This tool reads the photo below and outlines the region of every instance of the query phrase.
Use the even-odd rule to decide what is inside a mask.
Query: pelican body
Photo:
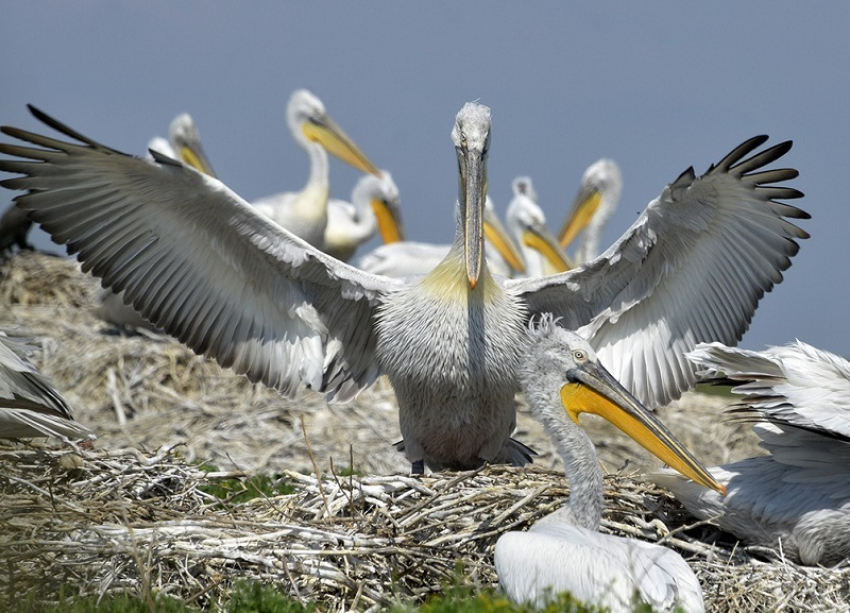
[[[24,340],[12,338],[0,331],[0,438],[58,437],[67,442],[95,438],[94,432],[74,421],[69,406],[59,393],[35,367],[26,355],[31,349]]]
[[[513,601],[542,607],[560,592],[569,592],[578,600],[617,613],[634,612],[636,600],[650,604],[655,611],[673,611],[676,606],[689,613],[704,611],[700,585],[686,562],[675,552],[659,545],[598,533],[603,507],[603,476],[593,444],[578,422],[579,412],[592,412],[604,417],[633,437],[648,450],[694,480],[694,487],[711,488],[722,493],[723,489],[663,425],[600,365],[591,346],[576,334],[560,328],[545,314],[537,328],[530,329],[532,344],[520,366],[520,381],[533,413],[553,439],[561,455],[571,492],[567,505],[535,523],[528,532],[508,532],[497,540],[494,557],[500,586]]]
[[[790,150],[787,142],[746,157],[767,139],[761,136],[743,143],[698,179],[690,168],[664,190],[620,241],[586,268],[533,279],[494,278],[484,257],[483,222],[490,129],[490,108],[470,102],[458,113],[452,133],[458,162],[459,188],[455,242],[435,269],[420,278],[396,279],[369,274],[330,257],[264,217],[222,183],[179,162],[160,156],[154,166],[99,144],[31,107],[36,118],[75,141],[71,143],[6,126],[1,131],[36,147],[0,142],[0,170],[21,175],[1,182],[4,187],[28,191],[15,200],[107,286],[125,293],[137,311],[199,353],[217,359],[221,364],[289,395],[303,386],[326,393],[328,400],[345,401],[386,373],[397,394],[404,449],[416,473],[430,467],[466,469],[488,462],[525,463],[529,451],[510,438],[515,418],[514,392],[518,391],[517,366],[526,346],[525,324],[534,313],[553,312],[569,328],[585,333],[605,365],[644,403],[665,403],[693,385],[694,374],[683,354],[703,340],[738,341],[763,293],[779,282],[806,233],[785,219],[806,217],[805,212],[772,199],[801,197],[797,190],[771,184],[797,176],[793,169],[757,171]]]
[[[753,429],[770,455],[751,458],[709,469],[716,479],[727,487],[728,495],[722,498],[697,488],[667,472],[653,476],[654,480],[669,490],[696,516],[713,521],[745,542],[781,550],[783,556],[808,565],[833,565],[850,558],[850,361],[797,340],[794,344],[759,352],[736,349],[715,343],[700,345],[687,357],[701,368],[708,380],[732,381],[737,385],[732,392],[743,397],[738,409],[758,420]]]

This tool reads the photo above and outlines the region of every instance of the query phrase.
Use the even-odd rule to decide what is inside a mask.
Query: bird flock
[[[31,113],[58,137],[4,125],[0,171],[14,175],[0,184],[17,192],[15,207],[67,248],[106,288],[101,313],[114,322],[153,326],[238,373],[290,396],[307,387],[343,403],[385,374],[397,395],[402,450],[414,473],[477,468],[485,463],[527,464],[535,452],[514,437],[517,394],[521,392],[559,450],[571,493],[565,505],[524,532],[506,532],[495,545],[495,564],[501,588],[513,600],[541,606],[561,591],[612,611],[628,611],[641,600],[661,611],[704,611],[701,589],[686,561],[667,547],[598,533],[603,504],[601,467],[577,416],[589,411],[605,418],[671,467],[649,477],[673,492],[686,508],[750,544],[779,549],[801,564],[837,564],[850,556],[850,362],[802,343],[757,352],[735,349],[764,295],[782,280],[807,233],[796,224],[809,215],[786,202],[803,196],[788,184],[798,171],[776,165],[791,149],[790,140],[768,146],[766,135],[745,140],[699,175],[690,167],[669,183],[616,242],[600,253],[601,232],[621,198],[622,178],[616,163],[606,158],[590,165],[557,235],[549,230],[530,177],[515,177],[504,226],[487,195],[491,113],[482,103],[466,103],[450,129],[457,162],[456,235],[449,246],[409,242],[402,222],[400,192],[388,171],[379,169],[337,125],[314,94],[301,89],[292,95],[286,112],[290,133],[310,159],[310,174],[303,189],[247,202],[217,179],[189,114],[172,121],[168,139],[152,139],[146,156],[128,155],[95,141],[32,106]],[[768,455],[706,469],[651,412],[681,395],[702,380],[733,385],[742,402],[735,410],[751,421]],[[26,357],[26,343],[2,335],[0,343],[0,437],[57,436],[69,442],[95,436],[72,419],[69,407]],[[347,202],[330,199],[328,153],[364,173]],[[377,234],[385,244],[354,260],[358,248]]]

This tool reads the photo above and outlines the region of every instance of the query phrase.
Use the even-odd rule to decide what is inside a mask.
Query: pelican
[[[576,334],[557,326],[551,317],[543,316],[538,327],[530,329],[531,345],[519,368],[520,383],[536,420],[540,421],[560,452],[571,491],[567,504],[534,524],[528,532],[507,532],[498,539],[495,549],[495,565],[501,588],[512,601],[542,607],[558,593],[567,591],[580,601],[617,613],[635,611],[635,598],[651,605],[654,611],[682,610],[690,613],[704,611],[701,588],[692,570],[678,554],[660,545],[598,533],[603,507],[603,475],[593,444],[577,420],[582,411],[600,415],[634,438],[649,451],[693,480],[693,488],[712,488],[722,495],[723,489],[665,427],[601,366],[590,344]]]
[[[559,233],[560,246],[565,250],[582,231],[583,238],[574,258],[575,265],[581,265],[598,256],[602,231],[618,206],[622,189],[622,176],[618,165],[611,159],[601,159],[588,167],[583,176],[579,192],[574,201],[572,208]]]
[[[508,207],[506,214],[506,223],[511,234],[519,245],[525,266],[525,275],[529,277],[548,275],[547,264],[555,272],[563,272],[572,268],[557,240],[547,228],[545,215],[537,203],[537,195],[530,178],[522,176],[514,179],[512,186],[514,196]]]
[[[714,520],[721,528],[734,534],[746,542],[781,550],[784,556],[807,565],[833,565],[850,558],[850,361],[797,340],[797,343],[760,352],[730,348],[717,343],[699,345],[688,357],[711,378],[723,376],[738,384],[732,392],[742,395],[742,410],[759,420],[753,427],[768,455],[751,458],[709,469],[729,490],[725,499],[699,490],[669,474],[655,475],[654,480],[674,493],[689,511],[701,518]]]
[[[431,271],[444,259],[451,249],[451,245],[409,241],[402,241],[379,246],[361,258],[357,265],[360,269],[374,274],[400,278],[426,274]],[[485,253],[490,271],[505,277],[511,277],[514,271],[526,272],[522,254],[501,222],[491,199],[487,195],[483,217],[485,240]]]
[[[201,144],[200,134],[190,114],[184,113],[178,115],[172,120],[168,132],[169,136],[168,140],[158,137],[152,138],[148,144],[148,150],[154,150],[173,159],[178,159],[200,171],[213,177],[217,177]]]
[[[62,397],[25,355],[32,349],[24,340],[10,337],[0,331],[0,438],[58,437],[67,442],[96,438],[91,430],[73,420],[70,408]]]
[[[389,244],[403,241],[403,225],[401,221],[400,200],[398,189],[389,172],[381,169],[378,175],[365,174],[357,183],[352,192],[352,203],[339,200],[329,200],[328,205],[328,223],[325,230],[323,251],[340,260],[348,261],[359,246],[370,239],[379,231],[384,243]]]
[[[252,203],[255,209],[312,245],[321,249],[325,248],[325,233],[328,222],[329,175],[327,151],[362,172],[377,175],[381,173],[359,149],[354,143],[328,115],[322,102],[309,91],[302,89],[292,93],[287,110],[288,124],[294,139],[307,153],[310,159],[310,174],[307,184],[300,192],[286,192],[263,198]]]
[[[745,331],[761,296],[782,278],[806,233],[785,218],[807,218],[803,211],[773,199],[801,197],[797,190],[773,184],[796,177],[793,169],[760,170],[789,151],[790,141],[752,154],[768,137],[745,141],[698,179],[690,168],[666,188],[619,241],[588,266],[557,275],[527,279],[496,279],[484,259],[483,216],[491,121],[490,108],[470,102],[459,111],[452,130],[460,177],[455,240],[447,255],[431,272],[418,278],[396,279],[369,274],[332,258],[261,215],[220,182],[170,158],[156,155],[156,166],[100,144],[30,106],[36,118],[74,142],[68,142],[5,125],[4,134],[36,146],[0,142],[0,170],[21,175],[0,182],[4,187],[25,191],[15,201],[106,286],[126,294],[138,312],[200,354],[217,359],[221,365],[291,396],[303,385],[337,401],[348,400],[384,373],[396,392],[404,450],[416,473],[439,468],[466,469],[487,462],[527,463],[528,449],[510,438],[514,427],[518,361],[525,350],[527,320],[536,313],[550,312],[590,339],[603,364],[645,404],[665,403],[693,385],[696,377],[684,354],[701,341],[736,342]]]

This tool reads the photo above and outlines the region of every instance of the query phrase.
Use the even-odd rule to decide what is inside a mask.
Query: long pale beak
[[[329,116],[326,115],[322,118],[309,121],[303,124],[303,130],[306,137],[310,140],[318,143],[331,154],[362,172],[380,176],[380,172],[355,144]]]
[[[559,243],[562,249],[566,249],[575,239],[589,224],[593,218],[601,203],[602,195],[598,189],[591,187],[584,187],[579,193],[575,200],[570,214],[565,221],[559,233]]]
[[[460,180],[460,192],[459,196],[462,200],[465,215],[464,250],[466,266],[469,284],[471,289],[475,289],[479,279],[483,265],[484,238],[483,225],[483,214],[486,195],[486,172],[484,154],[476,149],[458,149]]]
[[[373,199],[371,202],[372,209],[377,221],[378,229],[384,243],[389,244],[395,242],[404,241],[404,236],[403,227],[400,210],[396,202],[388,202],[382,199]]]
[[[512,269],[523,274],[526,269],[523,257],[505,229],[498,216],[493,210],[485,207],[483,216],[485,237],[496,249]]]
[[[563,406],[572,419],[578,424],[578,413],[587,412],[596,414],[604,418],[637,442],[648,451],[682,474],[704,486],[725,495],[725,487],[717,482],[690,452],[668,431],[666,427],[633,396],[601,365],[589,362],[566,373],[574,382],[563,386],[560,393]]]
[[[525,229],[522,236],[523,243],[527,246],[538,251],[543,255],[553,268],[555,272],[564,272],[569,270],[573,267],[557,240],[545,226],[540,224],[535,224]]]
[[[184,163],[209,176],[216,178],[216,174],[211,165],[204,151],[199,142],[189,143],[191,142],[183,142],[179,144],[179,154],[181,159]]]

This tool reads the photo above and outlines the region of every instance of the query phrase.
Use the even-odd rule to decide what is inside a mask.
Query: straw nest
[[[439,591],[448,579],[493,586],[492,547],[501,532],[524,528],[560,504],[568,493],[548,439],[521,406],[517,437],[541,452],[532,468],[492,467],[473,472],[437,474],[419,479],[406,477],[407,463],[391,446],[399,437],[393,392],[381,381],[350,405],[327,405],[321,396],[305,392],[291,400],[225,371],[167,338],[123,335],[90,315],[98,283],[80,273],[74,262],[25,253],[2,267],[0,326],[33,337],[41,350],[33,357],[75,409],[75,416],[100,434],[92,449],[13,443],[0,444],[0,604],[35,586],[48,599],[62,583],[89,594],[120,590],[162,592],[202,606],[221,600],[236,580],[258,580],[277,584],[299,599],[319,601],[326,610],[365,610]],[[782,559],[781,554],[748,550],[712,526],[694,521],[665,493],[635,477],[634,469],[653,465],[637,446],[603,423],[587,424],[608,472],[604,530],[669,545],[684,554],[701,580],[709,611],[850,611],[850,568],[806,568]],[[724,401],[693,394],[659,414],[673,432],[707,463],[725,462],[755,453],[749,429],[717,418]],[[240,502],[213,497],[210,485],[235,477],[247,482],[256,474],[276,474],[292,485],[295,493]],[[351,466],[363,476],[339,476],[343,467]],[[215,473],[199,469],[199,461],[216,466]]]

